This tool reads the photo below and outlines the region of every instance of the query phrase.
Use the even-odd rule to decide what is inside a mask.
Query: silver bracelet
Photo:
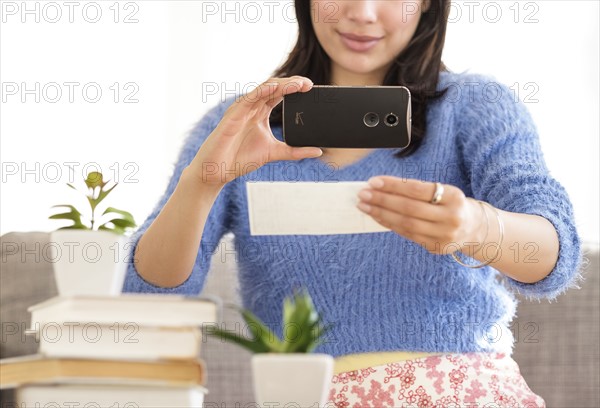
[[[500,253],[502,244],[504,239],[504,225],[499,213],[496,208],[487,203],[478,200],[484,211],[486,216],[488,231],[489,233],[489,220],[487,214],[485,210],[484,205],[488,206],[495,212],[499,227],[500,236],[494,256],[490,259],[482,263],[475,265],[470,265],[465,263],[460,260],[456,254],[456,252],[452,253],[452,256],[455,261],[461,265],[472,269],[476,269],[481,268],[490,264],[496,261]],[[482,248],[484,245],[482,242]],[[486,237],[487,239],[487,232]],[[484,241],[485,244],[485,238]]]

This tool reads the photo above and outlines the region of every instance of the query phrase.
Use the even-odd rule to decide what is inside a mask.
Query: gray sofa
[[[586,279],[581,289],[569,291],[554,303],[521,301],[518,308],[518,316],[513,325],[516,343],[514,357],[530,387],[545,399],[549,408],[600,408],[600,380],[599,376],[600,356],[600,288],[598,254],[598,244],[585,246],[588,261],[583,272]],[[2,326],[2,341],[0,345],[1,358],[36,353],[37,347],[32,338],[23,336],[23,330],[28,326],[29,318],[26,307],[56,295],[56,288],[52,273],[52,264],[45,260],[41,250],[49,240],[49,234],[41,232],[7,234],[1,237],[0,262],[0,318]],[[224,407],[246,406],[253,402],[249,366],[250,354],[241,349],[210,337],[202,344],[202,356],[207,364],[209,393],[206,397],[207,406]],[[238,303],[237,291],[236,264],[229,255],[225,264],[215,257],[203,293],[217,295],[226,303]],[[237,314],[226,308],[223,315],[224,322],[228,328],[241,323]],[[2,392],[2,407],[8,406],[12,393]],[[223,240],[230,240],[232,236],[225,236]]]

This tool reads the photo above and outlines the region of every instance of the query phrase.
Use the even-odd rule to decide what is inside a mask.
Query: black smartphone
[[[356,87],[315,85],[310,91],[302,93],[298,92],[284,96],[283,105],[283,137],[286,144],[297,147],[310,146],[344,148],[403,148],[409,145],[411,137],[411,96],[408,88],[401,86],[360,86]]]

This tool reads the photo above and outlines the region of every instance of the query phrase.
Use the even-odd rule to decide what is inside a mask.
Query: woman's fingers
[[[394,230],[404,236],[409,237],[415,235],[434,237],[439,233],[439,224],[396,212],[379,206],[370,205],[370,208],[366,212],[383,225]]]
[[[284,96],[296,92],[305,92],[311,89],[314,84],[307,78],[297,76],[288,78],[273,78],[263,83],[250,92],[238,97],[228,108],[214,130],[209,136],[198,152],[194,160],[199,163],[195,168],[201,168],[205,162],[217,162],[224,163],[230,168],[241,164],[245,170],[249,163],[254,165],[257,163],[261,166],[268,162],[278,160],[296,160],[321,156],[323,151],[315,147],[293,148],[277,140],[272,134],[269,122],[269,117],[274,105],[280,102]],[[247,173],[234,174],[236,178]]]
[[[370,188],[363,190],[359,193],[360,202],[358,206],[362,211],[370,215],[378,222],[405,237],[414,241],[425,239],[429,246],[435,245],[440,246],[452,245],[454,250],[466,244],[464,241],[473,236],[473,219],[477,218],[472,207],[461,190],[455,186],[444,184],[442,199],[435,204],[431,202],[436,192],[436,183],[400,178],[389,176],[378,176],[369,180]]]
[[[443,239],[440,235],[440,228],[439,224],[397,215],[384,209],[379,210],[375,208],[371,214],[376,221],[383,226],[420,245],[432,254],[447,255],[460,249],[460,245],[452,239]]]
[[[299,92],[306,92],[310,90],[313,86],[312,80],[304,77],[296,76],[287,79],[281,83],[277,92],[275,92],[274,97],[266,103],[272,108],[279,104],[283,99],[284,96]]]
[[[308,78],[297,76],[294,77],[277,79],[278,83],[277,89],[265,103],[260,111],[258,120],[263,121],[265,128],[270,130],[269,123],[269,118],[271,110],[282,101],[284,96],[298,92],[307,92],[312,88],[313,84]],[[299,160],[309,158],[313,158],[321,156],[323,152],[319,147],[292,147],[280,141],[275,141],[269,154],[269,161],[284,160]]]
[[[286,78],[272,78],[263,83],[247,94],[241,95],[231,107],[234,112],[239,109],[246,110],[250,110],[259,108],[266,104],[275,106],[282,100],[284,95],[299,92],[305,92],[311,89],[313,85],[309,78],[298,76]]]
[[[407,196],[385,192],[379,189],[366,189],[359,192],[359,198],[372,206],[376,206],[392,210],[400,214],[409,216],[427,221],[436,221],[442,219],[446,210],[438,206],[433,206],[428,202],[423,201],[411,198]]]
[[[295,83],[297,89],[305,88],[304,79],[300,77],[294,77],[292,78],[272,78],[261,84],[249,93],[239,96],[226,110],[221,120],[216,127],[215,131],[223,137],[236,137],[243,128],[248,125],[253,126],[267,119],[272,108],[268,107],[268,102],[279,99],[277,95],[282,93],[284,90],[288,92],[293,87],[288,84]]]
[[[451,223],[444,220],[440,221],[429,221],[414,217],[410,215],[397,213],[396,211],[372,205],[367,208],[360,202],[358,208],[365,212],[382,225],[413,241],[418,237],[423,238],[430,244],[445,246],[452,243],[456,243],[459,247],[463,246],[467,242],[461,242],[462,231]]]
[[[223,116],[223,120],[236,121],[245,120],[248,116],[261,107],[270,99],[274,98],[273,94],[277,92],[277,90],[281,84],[274,79],[273,79],[259,85],[252,91],[246,94],[239,96],[228,108]]]
[[[445,254],[453,252],[469,243],[463,242],[462,235],[459,230],[443,222],[428,221],[416,218],[409,215],[400,214],[394,211],[372,205],[367,212],[371,216],[381,225],[426,248],[429,252],[440,254]]]
[[[433,182],[389,176],[376,176],[369,180],[370,186],[380,191],[403,196],[426,203],[430,203],[436,191],[436,184]],[[449,204],[464,195],[461,190],[449,185],[444,185],[445,189],[441,200],[437,205]]]
[[[224,115],[221,122],[224,126],[229,126],[233,124],[235,129],[237,129],[236,123],[241,126],[248,122],[252,117],[257,116],[255,122],[268,117],[272,109],[283,100],[283,96],[289,94],[297,92],[305,92],[311,89],[313,85],[309,78],[297,76],[287,78],[272,78],[261,84],[249,93],[239,96],[234,103],[229,106]],[[226,131],[227,134],[231,133]]]
[[[293,147],[289,146],[283,142],[277,141],[275,145],[271,154],[271,161],[284,160],[299,160],[309,158],[313,158],[320,157],[323,153],[321,149],[317,147]]]

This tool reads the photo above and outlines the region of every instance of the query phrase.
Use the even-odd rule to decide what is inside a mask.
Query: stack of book
[[[199,357],[203,336],[202,326],[216,324],[221,306],[217,298],[190,298],[173,295],[128,295],[114,297],[57,297],[31,307],[31,327],[26,334],[36,336],[39,343],[39,354],[2,360],[0,366],[0,388],[15,388],[18,407],[73,406],[136,408],[149,407],[200,407],[204,401],[206,372],[204,361]]]

